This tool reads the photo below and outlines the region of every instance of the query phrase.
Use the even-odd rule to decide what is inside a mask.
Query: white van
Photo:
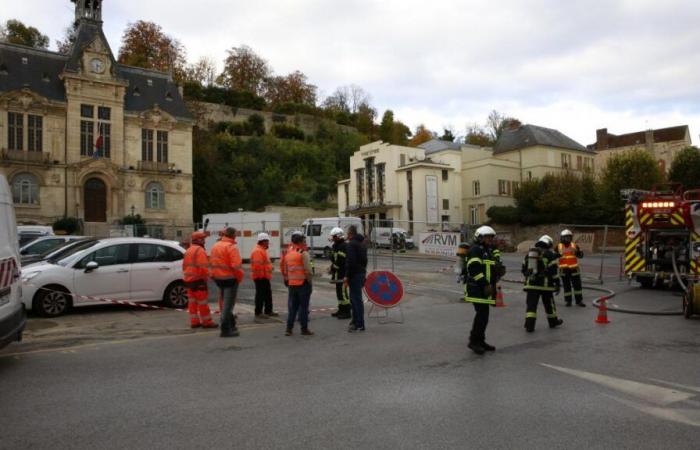
[[[333,228],[340,227],[347,233],[347,229],[353,224],[357,227],[358,233],[363,234],[363,227],[361,219],[357,217],[328,217],[324,218],[312,218],[308,219],[303,222],[302,229],[306,237],[306,242],[310,250],[312,250],[314,255],[322,255],[325,257],[330,257],[331,248],[330,233]]]
[[[26,322],[25,310],[21,300],[20,267],[20,258],[18,246],[16,224],[11,192],[8,184],[4,176],[0,174],[0,349],[13,341],[20,341]]]
[[[378,248],[383,248],[392,249],[392,235],[402,235],[407,249],[412,249],[414,246],[413,240],[405,229],[393,227],[394,228],[384,227],[375,227],[371,233],[370,239],[373,245]]]

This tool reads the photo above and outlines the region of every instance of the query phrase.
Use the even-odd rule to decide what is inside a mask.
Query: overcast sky
[[[700,131],[700,0],[597,0],[581,1],[541,0],[265,0],[245,1],[215,0],[104,0],[104,30],[116,55],[126,24],[142,19],[156,22],[187,47],[189,61],[208,55],[221,64],[227,48],[247,44],[267,60],[277,73],[284,74],[299,68],[318,87],[320,95],[329,94],[338,86],[355,83],[369,92],[380,115],[389,108],[412,129],[421,122],[435,131],[449,125],[462,135],[468,123],[483,123],[492,108],[518,118],[523,122],[556,128],[585,145],[595,141],[595,129],[606,127],[614,134],[685,124],[690,125],[694,144]],[[1,0],[0,19],[17,18],[51,36],[53,47],[73,18],[73,4],[68,0]]]

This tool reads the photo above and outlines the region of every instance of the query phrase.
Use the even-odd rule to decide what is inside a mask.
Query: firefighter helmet
[[[268,241],[270,240],[270,236],[266,233],[262,232],[264,233],[259,233],[259,234],[257,238],[257,242]]]
[[[343,229],[339,227],[336,227],[331,230],[330,235],[330,239],[332,242],[333,238],[336,238],[341,239],[344,237],[344,233]]]
[[[492,227],[488,226],[480,226],[476,231],[474,237],[475,241],[480,242],[483,237],[488,236],[495,236],[496,234],[495,230]]]
[[[551,237],[547,235],[544,235],[539,238],[538,242],[542,242],[546,244],[547,246],[551,246],[553,245],[553,241]]]
[[[573,236],[573,232],[568,229],[566,229],[561,232],[561,237],[564,237],[569,236],[569,237]]]

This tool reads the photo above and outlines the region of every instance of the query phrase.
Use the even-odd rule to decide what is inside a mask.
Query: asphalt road
[[[519,284],[504,284],[507,308],[493,308],[487,339],[499,348],[495,353],[479,357],[465,348],[474,308],[458,301],[460,289],[442,261],[406,258],[394,263],[407,287],[403,324],[380,324],[369,318],[366,333],[347,334],[345,324],[320,311],[312,314],[313,337],[284,337],[282,323],[254,324],[245,304],[238,306],[242,324],[240,338],[220,339],[215,332],[186,330],[180,313],[105,307],[54,320],[54,338],[70,323],[94,338],[54,344],[49,333],[37,344],[35,335],[0,352],[0,448],[286,448],[657,448],[692,449],[700,447],[700,320],[686,320],[679,316],[644,316],[610,312],[610,325],[595,324],[596,308],[558,308],[565,323],[561,329],[548,330],[541,307],[536,332],[528,335],[523,329],[524,297]],[[614,301],[650,308],[677,308],[680,300],[673,292],[632,290],[624,283],[607,283],[623,294]],[[330,286],[318,281],[312,302],[316,309],[334,304]],[[283,309],[283,293],[276,284],[276,304]],[[506,259],[512,274],[520,261],[515,257]],[[141,332],[121,336],[136,322]],[[251,295],[244,285],[242,298]]]

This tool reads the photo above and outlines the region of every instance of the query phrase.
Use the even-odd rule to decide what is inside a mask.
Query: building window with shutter
[[[43,149],[43,119],[41,116],[33,115],[28,115],[28,151],[32,151],[41,152]]]
[[[480,182],[479,180],[475,180],[472,184],[473,184],[473,196],[480,196]]]
[[[153,141],[154,137],[153,134],[153,130],[142,129],[142,161],[153,161]]]
[[[24,117],[23,114],[8,112],[8,150],[24,150],[23,141],[23,121]]]

